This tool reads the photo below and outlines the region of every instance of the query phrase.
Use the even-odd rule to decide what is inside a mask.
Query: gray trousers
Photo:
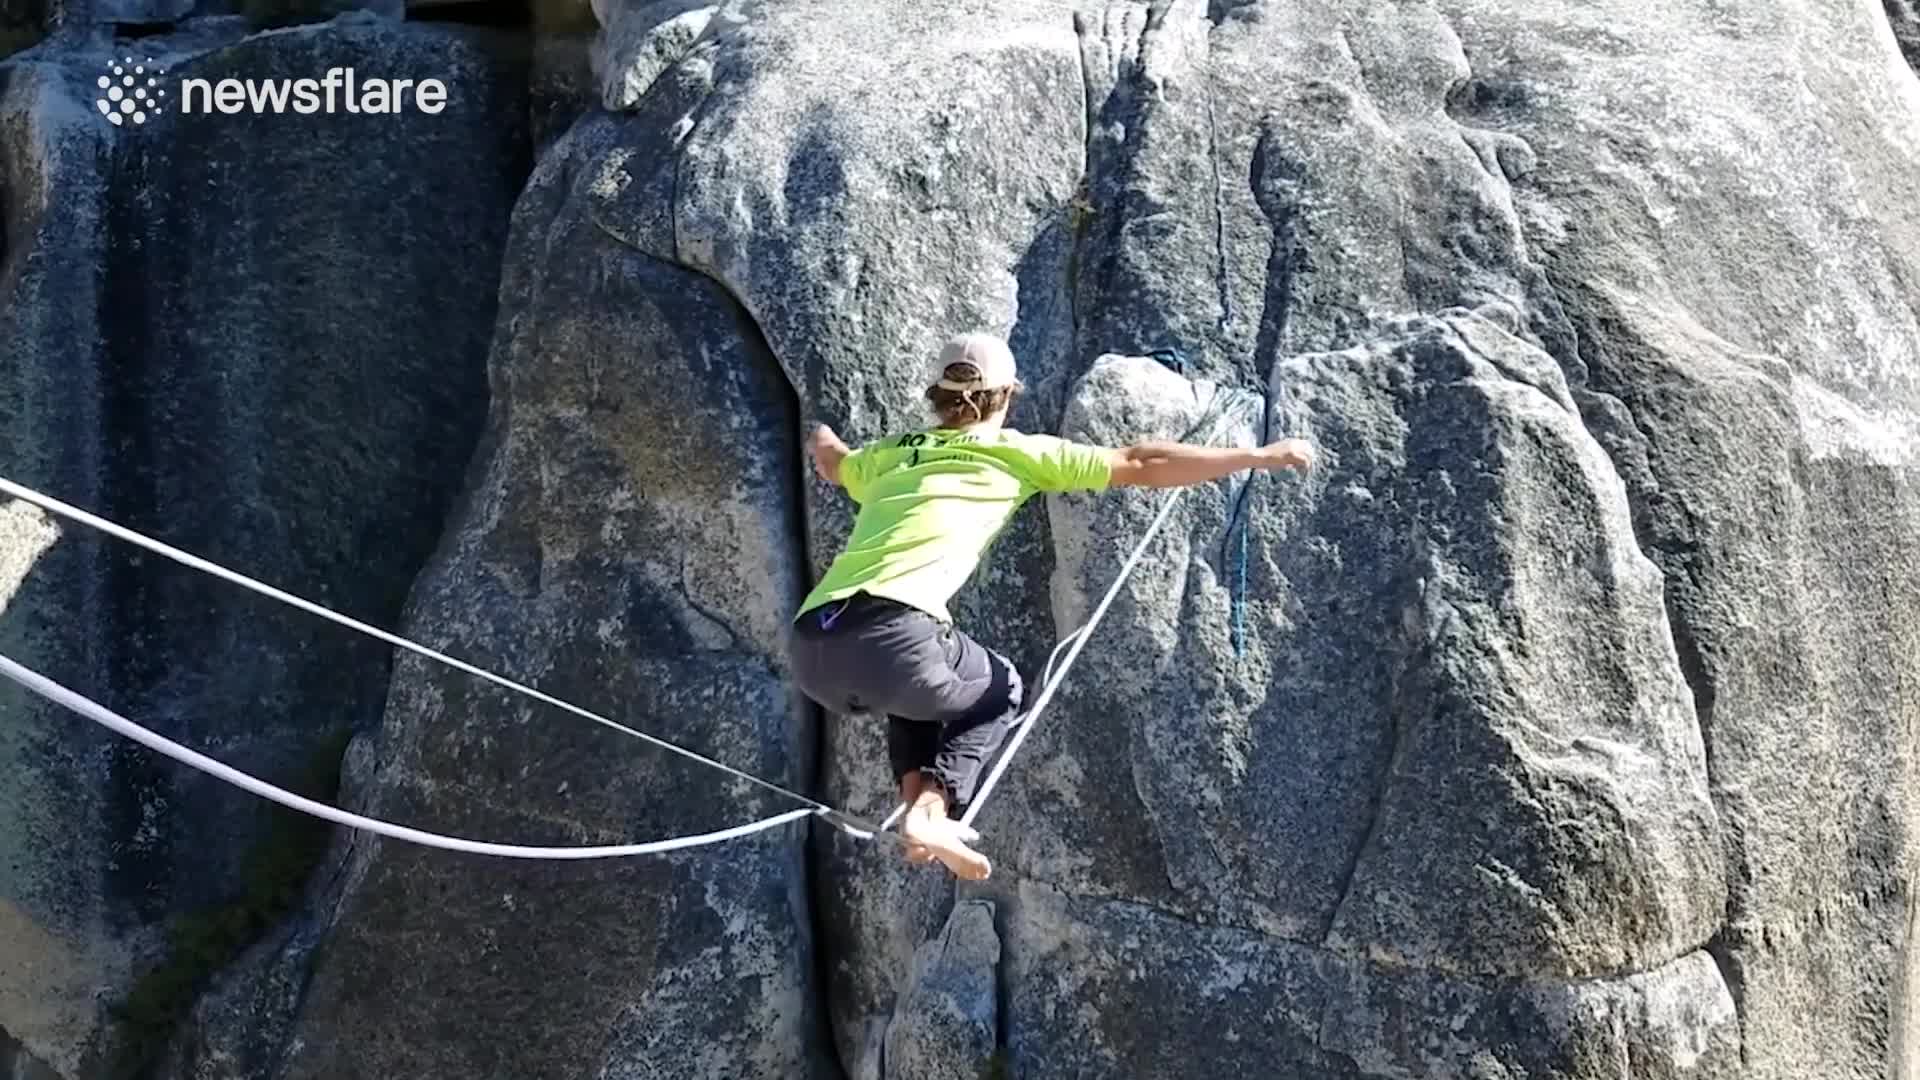
[[[885,599],[861,594],[808,611],[792,626],[790,657],[795,680],[804,693],[823,708],[844,713],[870,712],[887,715],[889,760],[895,780],[919,771],[936,780],[948,791],[949,815],[957,817],[972,798],[982,774],[1017,721],[1024,694],[1022,678],[1009,660],[923,611]]]

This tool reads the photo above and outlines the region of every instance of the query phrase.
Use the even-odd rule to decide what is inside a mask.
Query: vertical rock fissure
[[[1000,945],[1000,957],[994,968],[995,1025],[993,1062],[999,1075],[989,1074],[988,1080],[1008,1080],[1012,1074],[1010,1040],[1011,1018],[1011,991],[1007,970],[1009,958],[1007,954],[1010,937],[1006,905],[1003,901],[992,904],[994,931]]]
[[[830,959],[826,954],[827,929],[822,918],[828,899],[828,884],[819,871],[827,855],[823,848],[832,835],[826,828],[810,824],[798,855],[806,910],[801,915],[810,941],[810,991],[816,1019],[812,1034],[839,1078],[850,1076],[832,1033],[830,990]],[[712,279],[730,296],[741,333],[753,353],[772,365],[772,375],[784,390],[782,402],[786,429],[803,438],[804,415],[799,391],[786,376],[765,333],[744,304],[725,283]],[[809,465],[802,443],[796,439],[792,468],[788,471],[790,512],[785,526],[792,541],[788,556],[796,561],[804,590],[811,587],[813,562],[806,513]],[[830,747],[823,711],[796,692],[792,696],[795,722],[802,725],[811,759],[807,764],[805,792],[818,798],[825,788]],[[790,598],[796,605],[800,596]]]
[[[1212,204],[1214,215],[1214,237],[1216,246],[1215,279],[1219,308],[1217,329],[1224,335],[1232,319],[1232,303],[1228,257],[1224,179],[1221,167],[1217,110],[1217,87],[1210,71],[1206,76],[1206,102],[1208,125],[1208,140],[1212,187]]]
[[[770,375],[782,388],[783,420],[794,436],[792,466],[787,472],[789,516],[785,526],[791,542],[789,557],[797,560],[803,591],[812,587],[814,566],[808,526],[807,501],[809,466],[803,446],[805,417],[802,392],[789,377],[764,330],[740,294],[727,281],[687,261],[683,239],[682,198],[688,157],[684,153],[674,165],[668,205],[672,249],[670,262],[713,283],[729,299],[740,333],[754,353],[773,365]],[[799,870],[803,878],[800,894],[807,909],[799,915],[810,945],[808,996],[816,1018],[811,1034],[839,1079],[851,1076],[832,1031],[830,964],[824,945],[828,938],[822,915],[829,901],[828,884],[820,874],[830,833],[810,821],[798,852]],[[806,793],[819,798],[826,784],[830,746],[824,713],[796,691],[790,695],[793,723],[802,724],[811,758],[804,769]],[[801,596],[789,598],[796,605]]]
[[[851,1075],[831,1031],[830,959],[826,954],[827,928],[821,918],[829,899],[828,884],[820,872],[832,832],[810,823],[797,855],[806,911],[799,913],[810,944],[809,972],[810,998],[816,1015],[812,1036],[837,1077],[845,1078]],[[730,300],[738,332],[750,351],[771,365],[770,377],[782,387],[782,413],[787,430],[803,438],[805,418],[801,395],[779,362],[767,335],[738,294],[726,282],[699,269],[676,261],[674,265],[712,281]],[[814,566],[807,522],[808,458],[798,438],[793,445],[792,467],[787,471],[789,513],[785,526],[791,544],[788,555],[799,569],[801,593],[812,587]],[[826,784],[830,746],[823,711],[796,692],[791,695],[793,722],[803,726],[798,742],[804,744],[811,757],[802,770],[805,792],[819,798]],[[788,598],[796,605],[801,596]]]
[[[839,1077],[851,1075],[832,1033],[831,962],[824,944],[828,939],[823,914],[830,899],[829,887],[820,870],[826,859],[831,833],[826,827],[810,824],[800,853],[807,909],[804,920],[812,946],[811,979],[817,1023],[814,1034]],[[812,554],[805,513],[808,467],[804,450],[797,449],[790,474],[792,516],[787,524],[792,540],[791,556],[797,559],[805,586],[812,585]],[[821,798],[826,786],[830,745],[824,711],[796,692],[793,696],[796,721],[809,730],[812,759],[804,792]],[[790,431],[801,432],[803,420],[799,395],[783,378]],[[742,308],[742,321],[752,322]]]
[[[1101,212],[1110,191],[1125,190],[1117,175],[1125,173],[1127,158],[1124,145],[1118,153],[1101,148],[1102,130],[1113,127],[1109,114],[1116,106],[1126,74],[1103,95],[1089,66],[1088,39],[1104,32],[1085,12],[1075,12],[1072,25],[1080,42],[1080,61],[1086,119],[1081,164],[1081,184],[1072,208],[1073,242],[1068,261],[1071,275],[1068,296],[1075,332],[1073,365],[1066,373],[1068,382],[1084,373],[1100,349],[1083,338],[1086,329],[1095,322],[1091,309],[1107,291],[1112,276],[1111,253],[1118,246],[1121,214]]]
[[[1621,478],[1636,548],[1653,563],[1661,576],[1665,629],[1694,709],[1709,800],[1714,807],[1728,880],[1720,924],[1703,948],[1715,964],[1733,1002],[1740,1059],[1746,1065],[1749,1052],[1744,978],[1734,956],[1732,936],[1742,898],[1735,883],[1745,877],[1740,866],[1737,818],[1727,813],[1726,796],[1718,781],[1713,733],[1717,691],[1692,623],[1675,595],[1682,590],[1695,593],[1693,549],[1683,530],[1663,540],[1657,506],[1651,505],[1644,485],[1653,483],[1621,460],[1622,443],[1631,438],[1650,462],[1659,455],[1629,404],[1613,391],[1604,358],[1585,355],[1580,342],[1601,339],[1589,330],[1588,320],[1616,318],[1600,299],[1582,292],[1580,305],[1571,304],[1544,264],[1540,269],[1541,280],[1565,319],[1571,357],[1554,356],[1560,361],[1578,410],[1577,418],[1602,449]]]
[[[1435,616],[1448,621],[1454,616],[1452,607],[1430,601],[1424,591],[1433,583],[1412,582],[1409,603],[1422,614],[1426,641],[1413,643],[1394,670],[1387,712],[1389,752],[1367,807],[1366,825],[1344,871],[1320,941],[1324,947],[1333,948],[1332,938],[1341,912],[1346,906],[1368,850],[1375,842],[1393,781],[1403,759],[1410,726],[1407,720],[1409,702],[1422,700],[1424,696],[1408,684],[1426,672],[1432,662],[1432,643],[1439,638],[1441,627],[1430,624]],[[1411,567],[1431,567],[1436,565],[1423,532],[1412,537]]]
[[[97,323],[104,339],[101,424],[96,436],[112,459],[125,463],[103,479],[99,512],[134,529],[151,529],[158,498],[149,415],[148,266],[141,219],[131,198],[109,198],[104,207],[108,248]],[[171,892],[166,883],[167,829],[141,829],[147,810],[164,800],[167,773],[154,755],[121,739],[109,746],[106,829],[120,850],[104,875],[112,906],[144,922],[164,917]],[[121,708],[147,699],[158,679],[161,650],[150,647],[152,636],[145,617],[161,607],[150,594],[146,561],[121,544],[98,546],[105,612],[103,642],[92,676],[105,691],[104,701]],[[144,183],[145,144],[138,140],[117,141],[106,156],[109,192],[136,190]]]
[[[1269,386],[1284,347],[1294,298],[1294,278],[1304,259],[1304,240],[1300,233],[1296,205],[1272,190],[1268,181],[1278,174],[1289,182],[1289,190],[1301,190],[1304,186],[1303,168],[1274,149],[1272,131],[1262,131],[1255,143],[1251,169],[1254,201],[1268,224],[1273,239],[1267,264],[1264,306],[1259,319],[1254,350],[1255,373],[1263,386]]]
[[[1716,967],[1734,1005],[1736,1030],[1738,1034],[1738,1052],[1743,1066],[1749,1064],[1749,1050],[1746,1027],[1745,983],[1732,953],[1729,925],[1723,924],[1704,948]],[[1731,919],[1731,900],[1726,918]]]
[[[1080,46],[1076,49],[1081,79],[1083,118],[1083,136],[1079,178],[1069,209],[1070,240],[1065,264],[1067,308],[1077,349],[1085,319],[1081,312],[1081,291],[1079,285],[1082,263],[1091,231],[1090,224],[1095,215],[1091,191],[1095,135],[1097,128],[1099,106],[1086,54],[1085,37],[1088,32],[1083,13],[1075,11],[1071,19],[1071,25]]]
[[[347,830],[338,855],[331,860],[331,872],[324,884],[313,890],[313,895],[326,898],[324,921],[313,936],[318,938],[318,930],[330,930],[338,921],[348,888],[348,882],[353,870],[355,854],[362,834],[356,830]],[[317,965],[312,962],[312,948],[310,944],[296,967],[297,984],[285,1015],[292,1018],[302,1015],[314,982]],[[284,1023],[274,1032],[273,1045],[265,1059],[273,1063],[274,1076],[281,1075],[296,1051],[297,1036],[294,1023]],[[306,915],[310,908],[302,904],[302,914],[296,918],[311,918],[320,923],[319,917]],[[297,927],[294,932],[296,939],[303,931]],[[342,772],[344,778],[347,767],[343,759]]]
[[[20,265],[9,259],[9,246],[11,235],[17,228],[12,221],[15,194],[10,188],[10,168],[0,164],[0,295],[9,296],[16,295],[17,278],[21,270]],[[5,96],[8,76],[0,73],[0,98]]]
[[[1733,1003],[1742,1065],[1747,1064],[1748,1042],[1746,1035],[1747,1010],[1744,978],[1733,954],[1732,934],[1742,894],[1733,886],[1742,876],[1737,854],[1742,848],[1733,835],[1736,819],[1726,813],[1725,797],[1717,781],[1712,730],[1717,691],[1689,622],[1677,607],[1670,581],[1662,593],[1668,632],[1676,654],[1679,670],[1692,698],[1701,741],[1708,794],[1716,812],[1722,839],[1722,854],[1729,878],[1720,924],[1704,948],[1717,967]],[[1655,561],[1664,578],[1687,571],[1684,560],[1670,552]],[[1635,507],[1632,516],[1637,524],[1642,517],[1641,507]],[[1634,492],[1629,484],[1626,494],[1630,504],[1634,503]],[[1643,551],[1648,549],[1647,541],[1640,541]]]

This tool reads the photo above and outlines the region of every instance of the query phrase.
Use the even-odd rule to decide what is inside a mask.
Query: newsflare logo
[[[95,81],[100,93],[95,106],[115,126],[124,126],[129,120],[136,125],[144,124],[150,116],[160,112],[167,92],[158,81],[165,71],[154,66],[151,57],[137,65],[130,55],[120,62],[110,63],[107,71]]]
[[[290,114],[355,114],[392,115],[413,111],[436,116],[448,106],[448,90],[440,79],[393,79],[361,76],[353,67],[329,69],[319,78],[239,79],[184,78],[175,96],[164,82],[166,71],[149,58],[139,61],[130,56],[111,62],[96,82],[99,92],[95,106],[114,126],[143,125],[177,98],[176,110],[183,115]]]
[[[186,114],[218,112],[231,115],[242,112],[310,115],[315,113],[394,114],[415,110],[432,116],[443,111],[447,103],[447,87],[439,79],[388,79],[381,77],[358,77],[354,68],[330,68],[322,78],[243,80],[228,78],[215,83],[205,79],[184,79],[181,86],[181,111]]]

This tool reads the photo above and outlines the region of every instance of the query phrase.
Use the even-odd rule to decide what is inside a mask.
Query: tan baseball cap
[[[969,333],[954,337],[943,346],[935,366],[936,385],[949,391],[968,392],[998,389],[1016,385],[1018,381],[1015,360],[1007,344],[993,334]],[[979,373],[979,378],[969,381],[946,379],[945,373],[948,366],[960,363],[971,364]]]

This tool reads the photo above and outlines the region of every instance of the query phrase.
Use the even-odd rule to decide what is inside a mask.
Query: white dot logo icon
[[[108,71],[95,81],[101,93],[96,101],[96,108],[115,126],[124,126],[129,120],[136,125],[142,124],[161,110],[161,99],[166,93],[159,85],[158,77],[165,74],[164,69],[156,66],[150,57],[138,64],[130,55],[120,62],[110,64]]]

